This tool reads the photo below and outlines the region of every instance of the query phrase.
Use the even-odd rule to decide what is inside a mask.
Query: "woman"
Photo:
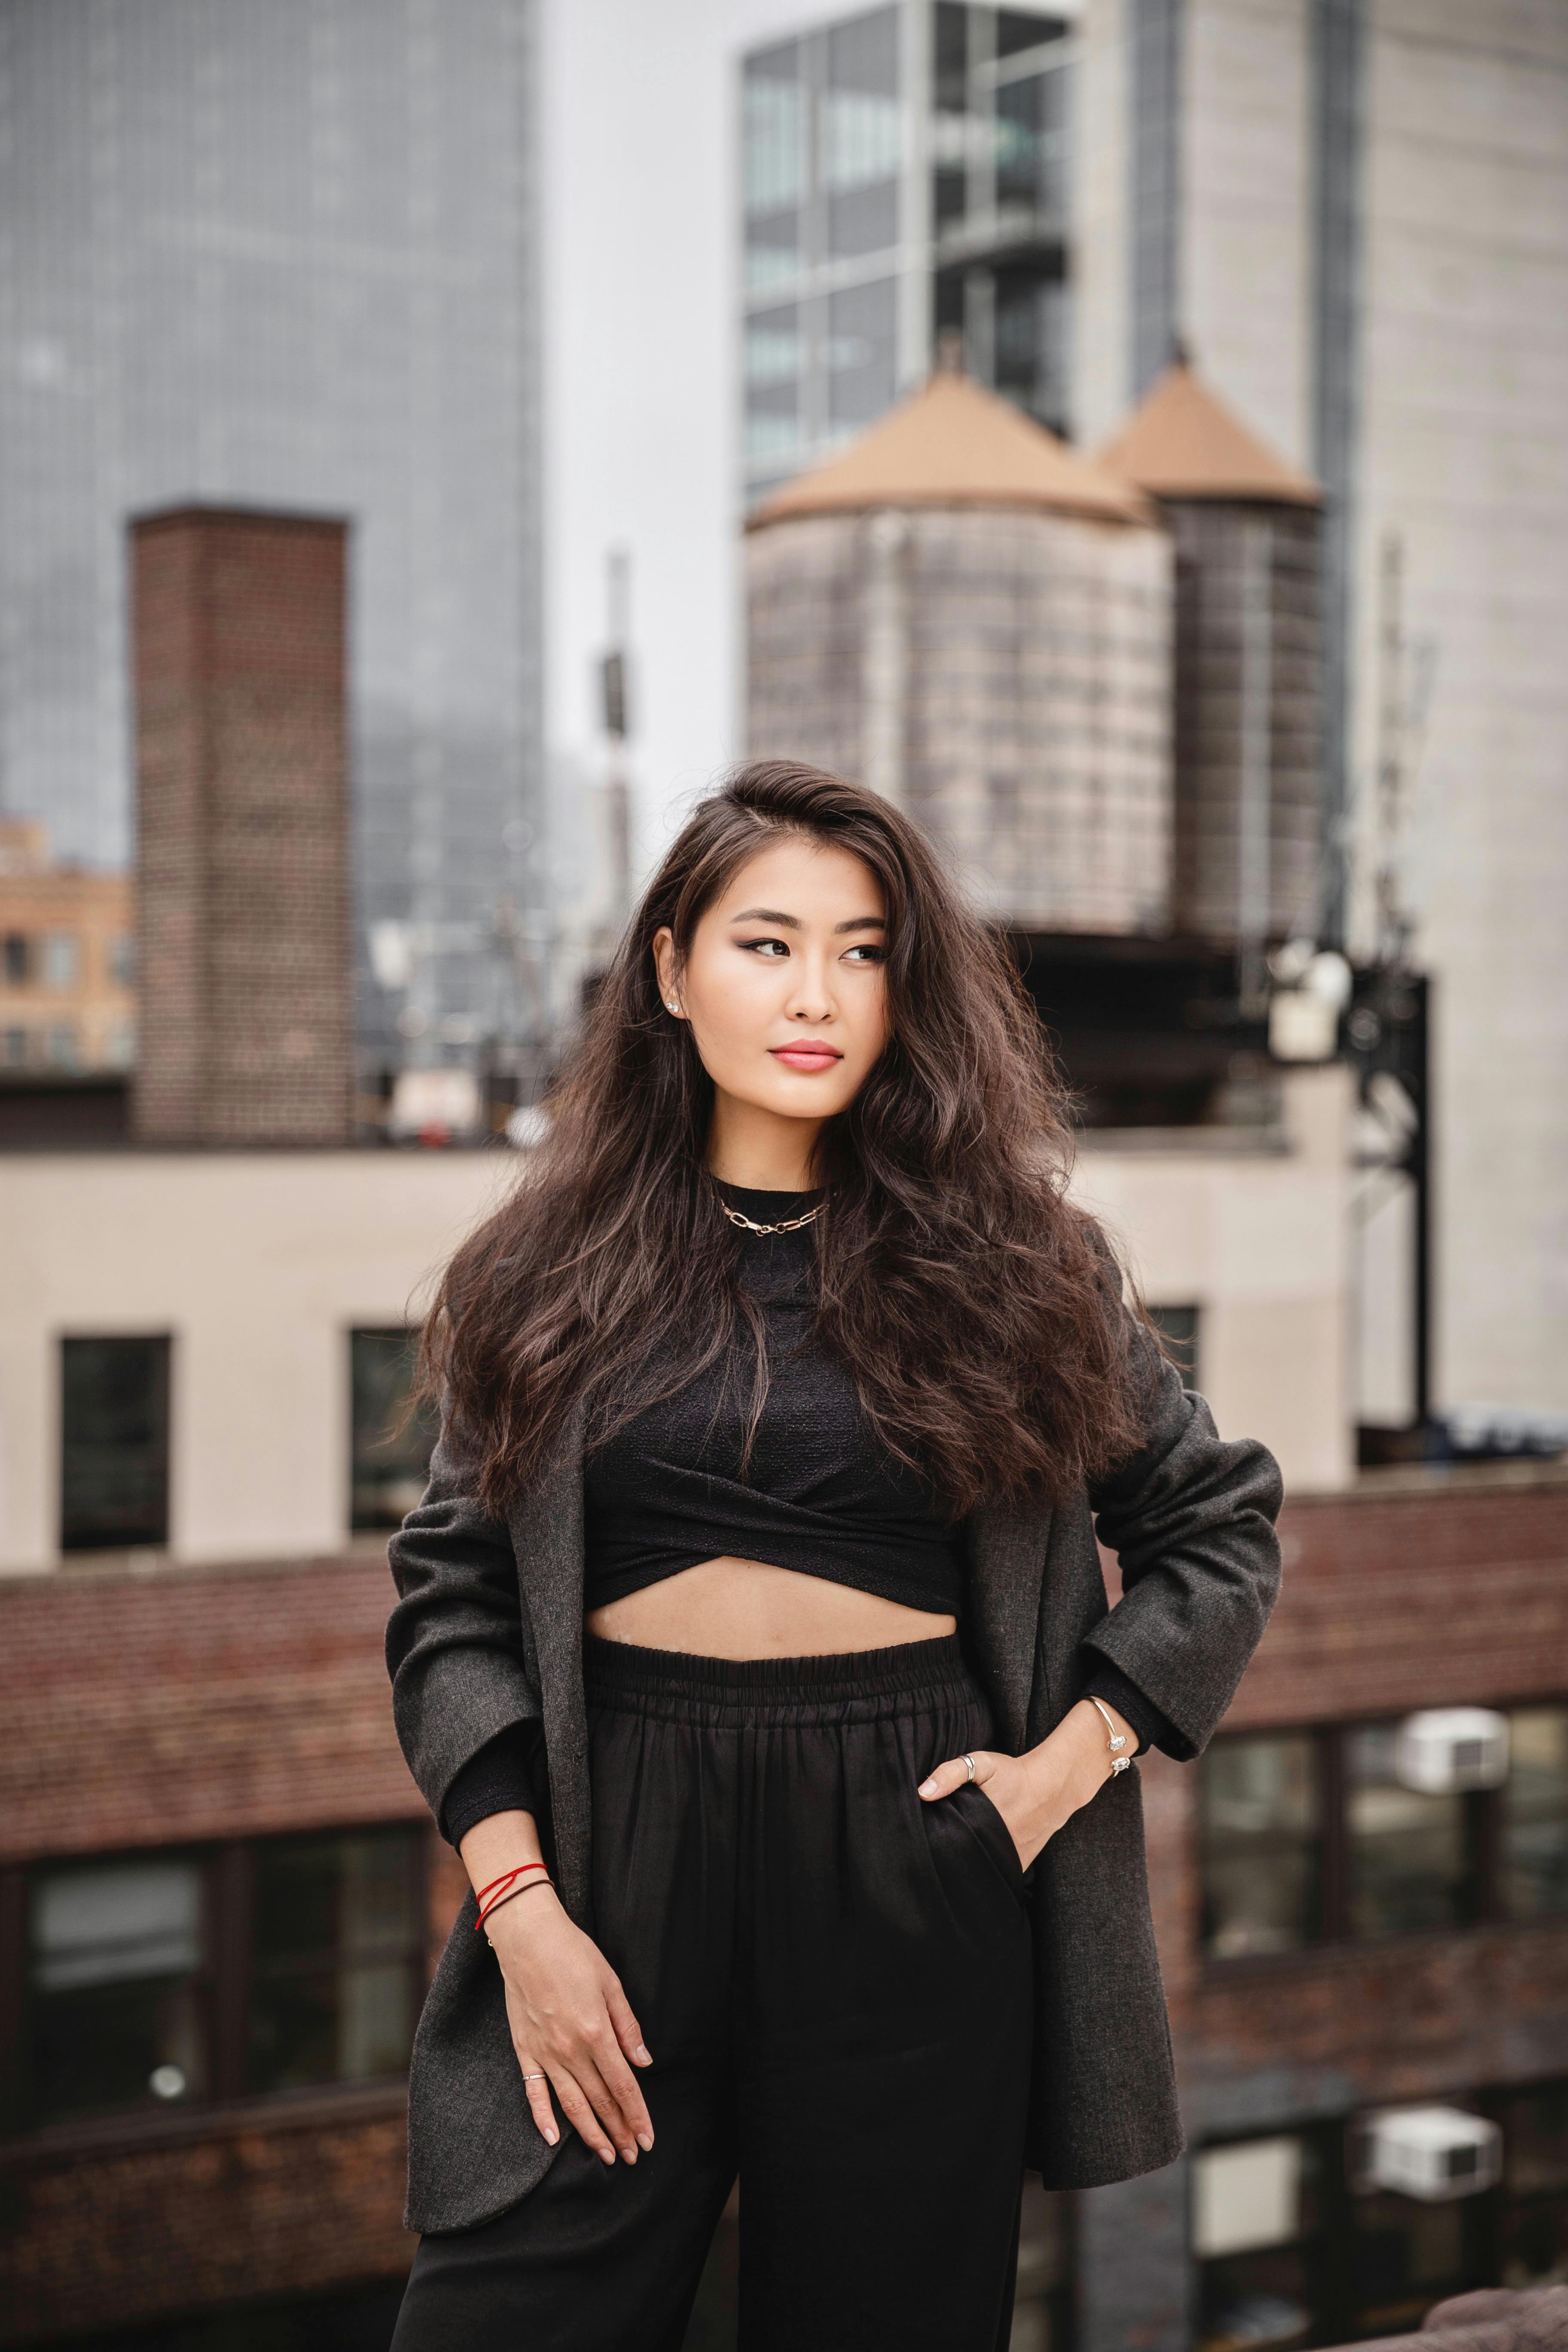
[[[423,2231],[395,2347],[677,2348],[713,2227],[738,2172],[742,2181],[742,2340],[748,2352],[880,2345],[985,2352],[1006,2342],[1024,2166],[1060,2187],[1112,2181],[1167,2162],[1183,2145],[1146,1891],[1135,1752],[1199,1753],[1261,1634],[1278,1582],[1276,1465],[1258,1444],[1226,1444],[1131,1310],[1104,1239],[1063,1191],[1068,1139],[1030,1010],[1005,952],[958,899],[920,830],[876,796],[813,769],[773,761],[746,769],[699,809],[664,860],[604,984],[536,1164],[449,1265],[426,1339],[445,1415],[427,1493],[390,1548],[400,1597],[387,1637],[397,1726],[413,1772],[473,1881],[422,2016],[410,2080],[410,2226]],[[1122,1564],[1125,1597],[1108,1612],[1091,1512]]]

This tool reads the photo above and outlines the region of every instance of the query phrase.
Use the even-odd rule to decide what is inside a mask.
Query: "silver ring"
[[[966,1765],[968,1772],[968,1781],[973,1782],[975,1778],[975,1766],[973,1755],[965,1753],[962,1759]]]
[[[546,2074],[544,2071],[541,2071],[530,2074],[523,2074],[522,2080],[526,2083],[541,2079],[546,2079]]]

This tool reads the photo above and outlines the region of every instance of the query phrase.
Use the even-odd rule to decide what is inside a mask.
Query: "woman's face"
[[[881,886],[865,863],[845,849],[788,835],[750,858],[698,920],[684,970],[677,971],[671,933],[661,929],[653,943],[662,997],[690,1024],[700,1056],[721,1095],[756,1112],[820,1124],[850,1104],[885,1049],[889,1035],[886,982],[886,908]]]

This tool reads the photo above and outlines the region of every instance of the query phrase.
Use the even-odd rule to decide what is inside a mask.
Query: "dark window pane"
[[[426,1482],[435,1433],[431,1414],[423,1407],[409,1418],[404,1418],[415,1372],[417,1335],[404,1329],[354,1331],[351,1336],[353,1439],[351,1528],[357,1532],[396,1527],[418,1501]]]
[[[1152,1306],[1148,1308],[1149,1317],[1164,1341],[1167,1353],[1181,1370],[1184,1388],[1194,1389],[1199,1387],[1198,1357],[1200,1310],[1194,1306]]]
[[[1559,2196],[1506,2207],[1502,2217],[1500,2284],[1514,2289],[1568,2284],[1568,2197]]]
[[[1318,2317],[1312,2284],[1321,2272],[1305,2249],[1288,2245],[1204,2264],[1200,2275],[1198,2352],[1293,2352],[1312,2341]]]
[[[1506,1908],[1514,1917],[1533,1917],[1568,1911],[1568,1707],[1524,1707],[1511,1712],[1510,1778],[1503,1792],[1503,1890]]]
[[[169,1339],[165,1337],[64,1339],[62,1345],[61,1546],[67,1550],[165,1544],[168,1538],[169,1430]]]
[[[1388,2335],[1416,2329],[1430,2305],[1444,2296],[1482,2283],[1470,2241],[1476,2226],[1468,2200],[1426,2203],[1386,2190],[1352,2200],[1351,2280],[1352,2322],[1356,2334]]]
[[[1402,1787],[1396,1774],[1397,1725],[1357,1728],[1346,1735],[1346,1817],[1351,1932],[1364,1937],[1461,1925],[1474,1906],[1466,1801],[1461,1794],[1433,1794]]]
[[[1061,37],[1068,30],[1067,19],[1058,16],[999,9],[996,21],[996,49],[998,57],[1006,58],[1050,40]]]
[[[1568,2190],[1568,2083],[1559,2082],[1501,2101],[1498,2111],[1504,2133],[1505,2189],[1510,2194],[1530,2194],[1545,2190]]]
[[[26,935],[19,933],[7,933],[4,939],[3,963],[5,982],[12,985],[25,984],[29,975],[29,944]]]
[[[361,2080],[401,2072],[407,2063],[422,1974],[417,1831],[393,1829],[268,1843],[256,1850],[254,1949],[249,2042],[249,2083],[254,2091],[274,2091],[328,2082]]]
[[[1296,1949],[1321,1936],[1321,1832],[1316,1743],[1309,1734],[1226,1737],[1214,1742],[1202,1760],[1200,1787],[1203,1867],[1203,1941],[1205,1953],[1219,1959]]]
[[[34,1876],[28,1895],[28,2043],[30,2121],[42,2124],[201,2095],[206,2087],[206,2007],[203,1979],[205,1933],[202,1872],[196,1862],[162,1858],[50,1869]]]

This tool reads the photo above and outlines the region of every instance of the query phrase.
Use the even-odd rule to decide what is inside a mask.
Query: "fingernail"
[[[934,1780],[929,1780],[921,1784],[918,1793],[924,1797],[933,1796],[936,1792]]]
[[[639,2042],[633,2054],[635,2062],[640,2064],[648,2064],[652,2063],[651,2054],[645,2045]]]
[[[544,2135],[548,2145],[553,2146],[557,2144],[558,2138],[558,2132],[553,2128],[546,2128]]]
[[[612,2166],[616,2160],[614,2149],[605,2149],[601,2152],[603,2161],[608,2166]]]
[[[637,2150],[635,2147],[627,2147],[621,2151],[624,2159],[629,2165],[635,2165],[637,2158]]]
[[[651,2133],[638,2136],[638,2144],[645,2152],[650,2152],[654,2143]]]

